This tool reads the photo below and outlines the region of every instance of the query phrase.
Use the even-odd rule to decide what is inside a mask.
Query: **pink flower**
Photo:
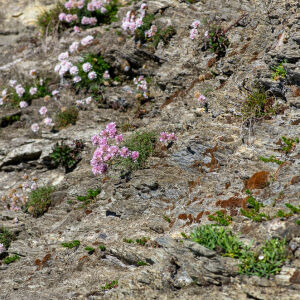
[[[59,20],[61,21],[65,21],[66,15],[65,13],[60,13],[59,16]]]
[[[118,156],[117,155],[119,152],[119,148],[116,146],[112,146],[108,148],[108,152],[112,155],[112,157]]]
[[[201,94],[198,98],[197,100],[199,101],[201,105],[204,105],[207,101],[206,97],[205,96]]]
[[[91,80],[93,80],[97,78],[97,76],[96,72],[93,71],[88,73],[88,78]]]
[[[200,25],[200,21],[199,20],[195,20],[192,24],[191,26],[194,28],[196,28]]]
[[[80,33],[81,32],[80,27],[76,26],[73,27],[75,33]]]
[[[65,18],[65,21],[69,23],[71,23],[73,20],[73,16],[71,14],[67,14]]]
[[[24,108],[28,107],[28,103],[25,101],[21,101],[19,104],[20,108]]]
[[[107,13],[107,9],[105,7],[101,7],[100,10],[102,14],[103,14]]]
[[[42,106],[39,111],[39,112],[41,115],[45,115],[47,112],[48,111],[46,107],[44,106]]]
[[[209,32],[207,31],[205,31],[204,36],[207,38],[209,36]]]
[[[31,129],[34,133],[35,132],[39,131],[39,125],[36,123],[35,123],[31,125]]]
[[[105,79],[109,79],[110,77],[110,75],[108,71],[106,70],[103,75],[104,80]]]
[[[160,141],[163,142],[167,140],[168,138],[168,134],[165,132],[161,132],[160,135]]]
[[[69,1],[65,3],[65,7],[68,11],[69,10],[73,7],[73,5],[72,1]]]
[[[83,71],[87,73],[88,72],[92,69],[92,65],[89,63],[84,63],[82,66]]]
[[[100,139],[99,135],[94,135],[91,140],[93,145],[95,146],[99,146],[100,144],[101,137]]]
[[[126,147],[122,147],[119,152],[121,157],[127,158],[128,157],[130,153],[129,154],[129,149]]]
[[[190,32],[190,37],[193,41],[198,35],[198,30],[196,28],[192,28]]]
[[[52,92],[52,96],[54,96],[54,97],[59,94],[59,91],[57,90],[53,90]]]
[[[120,134],[116,136],[115,135],[115,140],[117,144],[121,143],[123,140],[123,136],[124,135]]]
[[[101,164],[93,166],[92,171],[96,177],[96,175],[97,175],[106,173],[108,169],[107,165],[103,163],[101,163]]]
[[[145,37],[152,38],[150,37],[154,36],[157,31],[157,27],[154,25],[153,24],[149,30],[145,32]]]
[[[33,95],[37,93],[37,88],[33,87],[31,87],[29,91],[30,94]]]
[[[168,139],[169,141],[173,141],[177,140],[177,136],[176,138],[175,133],[171,133],[168,135]]]
[[[52,118],[48,118],[48,117],[43,120],[43,121],[46,126],[52,126],[55,124],[52,122]]]
[[[137,160],[139,156],[139,152],[135,151],[134,150],[131,154],[131,158],[134,162],[135,161]]]
[[[9,83],[10,87],[14,87],[17,83],[17,81],[15,80],[10,80]]]

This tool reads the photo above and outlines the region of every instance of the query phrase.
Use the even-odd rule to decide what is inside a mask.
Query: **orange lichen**
[[[268,184],[269,174],[271,174],[267,171],[260,171],[251,176],[249,180],[247,181],[246,185],[246,189],[252,190],[253,189],[261,189],[265,188]]]

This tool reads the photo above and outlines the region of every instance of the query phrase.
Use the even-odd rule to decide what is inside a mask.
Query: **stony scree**
[[[155,16],[152,22],[161,32],[170,26],[175,32],[155,43],[152,39],[142,42],[122,29],[122,21],[129,10],[138,10],[143,1],[120,1],[116,18],[111,24],[100,24],[77,33],[72,28],[41,36],[35,21],[39,13],[54,7],[53,1],[2,1],[0,5],[0,96],[4,104],[0,106],[0,223],[14,235],[5,254],[0,253],[1,300],[28,299],[200,299],[300,299],[300,230],[299,219],[300,179],[300,129],[300,6],[298,0],[161,1],[155,0],[147,1],[147,13]],[[199,226],[214,223],[208,218],[219,211],[232,218],[228,227],[253,251],[258,251],[266,241],[275,238],[286,240],[286,258],[275,275],[268,277],[247,276],[239,272],[239,259],[224,255],[221,249],[212,250],[188,238],[191,231]],[[175,133],[177,140],[163,144],[158,137],[151,155],[139,170],[122,170],[122,166],[113,165],[109,173],[96,177],[92,174],[90,162],[95,149],[90,140],[111,122],[115,122],[125,141],[135,132]],[[109,66],[110,77],[92,88],[77,88],[68,77],[62,78],[54,70],[59,54],[67,51],[74,41],[79,42],[89,34],[95,38],[90,45],[80,47],[69,58],[75,64],[83,54],[91,53],[103,57]],[[50,91],[58,90],[60,94],[34,99],[26,109],[5,103],[9,97],[1,94],[13,78],[23,85],[31,80],[29,73],[34,69],[46,81]],[[37,219],[23,209],[15,210],[9,200],[25,202],[29,189],[35,184],[54,187],[49,209]],[[56,144],[63,142],[71,147],[73,140],[80,140],[85,144],[76,167],[67,173],[63,167],[50,168],[51,154]],[[230,42],[224,55],[218,55],[204,48],[206,31],[215,26],[222,28]],[[73,106],[78,112],[77,121],[64,127],[46,126],[38,110],[45,105],[54,123],[56,114]],[[259,116],[242,114],[245,102],[256,89],[265,94],[266,102],[258,106],[264,113],[271,107],[271,113]],[[252,211],[248,191],[260,205],[256,213],[268,215],[260,223],[242,214],[241,209]],[[146,95],[140,96],[132,80],[144,75],[148,87]],[[199,20],[198,37],[192,40],[189,35],[194,20]],[[281,65],[285,71],[285,77],[273,78],[274,67]],[[92,189],[101,191],[83,202],[78,196],[87,196]],[[15,255],[21,258],[6,265],[3,258]],[[80,245],[66,248],[61,244],[80,240]],[[35,133],[30,129],[33,123],[39,123],[39,131]],[[208,102],[203,106],[197,99],[203,94]],[[89,96],[94,99],[88,104],[82,104]],[[282,137],[294,140],[288,146]],[[23,188],[26,181],[31,185]]]

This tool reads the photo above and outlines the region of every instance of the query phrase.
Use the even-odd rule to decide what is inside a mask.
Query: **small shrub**
[[[282,266],[286,258],[286,241],[273,238],[266,242],[259,252],[260,253],[255,253],[251,251],[244,251],[241,256],[240,273],[255,276],[264,277],[268,277],[271,275],[279,273]]]
[[[115,281],[112,281],[108,283],[107,283],[103,286],[100,288],[105,291],[105,290],[109,290],[115,288],[119,287],[118,286],[118,280],[113,280]]]
[[[63,247],[68,248],[72,248],[79,247],[80,243],[80,241],[78,240],[74,240],[70,242],[65,242],[61,244]]]
[[[62,140],[60,144],[57,142],[49,156],[51,158],[53,166],[57,168],[60,164],[62,166],[68,171],[72,170],[77,164],[80,160],[80,158],[81,160],[80,153],[84,148],[84,143],[80,140],[74,140],[72,145],[71,147],[67,145],[66,145]]]
[[[14,235],[6,228],[4,227],[0,227],[0,244],[4,244],[2,245],[7,249],[8,249],[11,243],[14,239]]]
[[[292,139],[294,138],[289,138],[282,136],[282,140],[285,145],[281,148],[281,151],[285,152],[287,154],[291,152],[295,147],[298,142],[299,144],[299,140],[298,138]]]
[[[272,155],[268,158],[261,156],[259,159],[264,162],[270,162],[275,163],[279,165],[280,165],[284,162],[277,159]]]
[[[88,191],[87,196],[77,196],[77,200],[83,202],[82,207],[86,207],[88,205],[93,201],[95,200],[96,196],[100,193],[100,189],[93,190],[91,189],[89,190]]]
[[[54,187],[50,186],[42,186],[42,187],[35,188],[37,189],[31,191],[29,195],[29,198],[25,205],[25,211],[29,213],[35,217],[38,217],[44,214],[48,209],[51,204],[51,195],[54,190]]]
[[[73,106],[66,108],[65,110],[60,112],[56,114],[55,121],[56,121],[55,123],[58,128],[63,128],[71,124],[74,125],[75,125],[78,118],[78,110]]]
[[[136,239],[136,243],[142,246],[146,246],[145,245],[149,239],[150,238],[144,237],[140,238],[142,239]]]
[[[133,240],[131,239],[123,238],[123,242],[130,243],[128,244],[133,243]]]
[[[274,71],[272,75],[272,79],[275,80],[277,80],[281,78],[284,79],[286,75],[286,71],[283,65],[283,64],[287,62],[286,61],[282,62],[278,65],[277,66],[273,66],[272,69]]]
[[[261,88],[257,88],[250,91],[249,90],[247,96],[246,100],[243,105],[241,111],[244,119],[258,119],[263,118],[267,116],[275,115],[277,113],[278,109],[275,104],[275,97],[271,96]]]
[[[145,164],[148,158],[153,154],[157,137],[156,133],[152,132],[142,132],[144,133],[139,133],[133,134],[126,142],[125,140],[125,145],[129,150],[133,151],[137,151],[139,154],[139,156],[136,162],[134,162],[129,158],[124,158],[120,161],[122,168],[128,171],[128,170],[132,170],[144,167]]]
[[[214,25],[208,30],[204,49],[205,50],[210,50],[210,52],[214,53],[219,57],[224,57],[226,53],[226,49],[227,49],[230,43],[225,31],[221,28],[215,25]]]
[[[10,264],[20,259],[20,256],[15,254],[16,255],[10,256],[9,256],[3,259],[2,262],[5,264]]]
[[[203,225],[193,230],[190,235],[190,239],[212,250],[215,250],[222,253],[223,256],[227,256],[237,258],[241,255],[244,245],[240,242],[239,238],[232,234],[231,230],[225,228],[221,226],[207,225]]]
[[[228,226],[232,221],[232,217],[223,213],[222,211],[218,211],[214,214],[216,215],[209,215],[208,218],[210,221],[214,221],[218,224],[215,225],[224,226]]]
[[[263,213],[259,213],[260,209],[260,207],[263,207],[263,204],[257,201],[252,195],[251,191],[247,190],[246,193],[249,195],[248,200],[248,205],[249,209],[246,210],[242,209],[240,210],[242,214],[243,215],[248,218],[251,219],[256,222],[260,222],[263,221],[268,220],[271,218],[269,216]]]

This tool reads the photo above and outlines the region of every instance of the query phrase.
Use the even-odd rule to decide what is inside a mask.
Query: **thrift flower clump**
[[[129,158],[135,162],[138,158],[140,154],[136,151],[131,151],[126,147],[121,147],[120,145],[123,141],[123,135],[118,133],[116,128],[116,124],[112,122],[112,123],[107,124],[106,128],[100,132],[100,134],[92,137],[92,144],[97,147],[94,153],[91,161],[92,171],[95,175],[103,174],[107,172],[110,164],[117,158]]]
[[[145,76],[139,76],[138,78],[134,78],[134,80],[133,81],[136,86],[137,92],[142,94],[142,95],[146,100],[148,97],[148,92],[147,94],[148,89],[147,82],[145,78],[143,77]]]
[[[145,17],[147,6],[144,2],[140,7],[140,9],[136,12],[132,11],[128,11],[125,18],[123,19],[122,24],[122,29],[126,31],[128,31],[132,34],[134,34],[137,28],[141,27],[143,23],[143,18]]]
[[[191,26],[192,28],[190,31],[190,37],[192,40],[196,39],[199,35],[198,31],[197,29],[200,24],[200,21],[199,20],[195,20],[192,24]]]
[[[177,136],[176,138],[175,133],[173,133],[161,132],[160,135],[160,142],[171,142],[177,140]]]

